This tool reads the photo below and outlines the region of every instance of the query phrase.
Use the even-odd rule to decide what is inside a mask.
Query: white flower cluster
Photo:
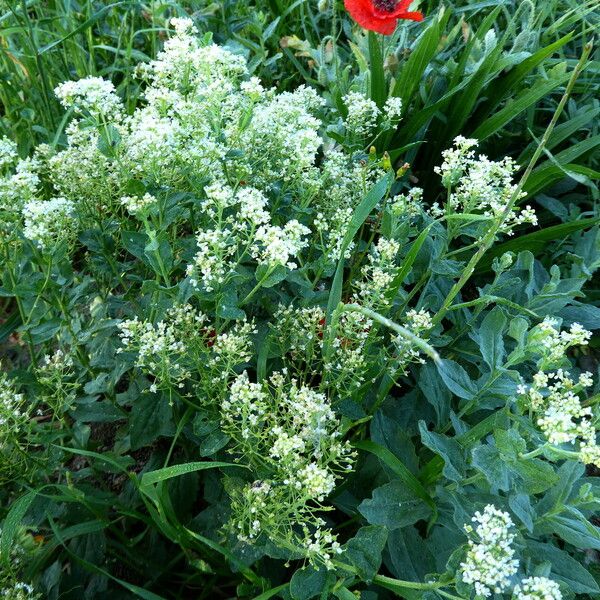
[[[55,93],[63,106],[68,109],[72,107],[77,114],[88,113],[95,115],[102,115],[104,119],[112,119],[121,115],[123,108],[122,102],[117,95],[113,84],[99,77],[89,77],[76,81],[68,81],[56,86]]]
[[[339,431],[340,423],[324,395],[293,380],[289,383],[284,372],[274,373],[266,384],[251,383],[245,371],[232,384],[229,397],[222,402],[221,410],[223,430],[234,439],[242,460],[268,473],[268,477],[245,487],[233,496],[234,526],[239,538],[245,541],[254,541],[262,532],[268,536],[279,533],[285,536],[293,535],[293,525],[303,527],[307,536],[311,525],[320,528],[324,523],[312,514],[333,490],[339,471],[351,470],[354,455],[347,443],[341,441]],[[307,549],[308,555],[317,555],[315,544],[320,544],[318,553],[321,561],[328,562],[332,548],[339,548],[332,533],[322,531]]]
[[[420,215],[424,210],[422,202],[423,196],[423,189],[418,187],[414,187],[404,194],[399,194],[393,197],[390,202],[390,209],[393,215],[400,217],[412,218]]]
[[[518,168],[512,159],[507,157],[499,161],[492,161],[483,155],[475,156],[473,148],[477,147],[477,141],[460,136],[455,139],[455,147],[442,153],[444,161],[441,166],[435,168],[435,172],[441,175],[443,185],[451,191],[444,212],[439,207],[432,209],[432,215],[441,216],[447,211],[451,213],[483,214],[491,219],[497,219],[501,217],[517,189],[517,185],[513,183],[513,178]],[[529,205],[522,210],[513,212],[507,216],[501,230],[511,236],[516,226],[524,223],[537,224],[537,218],[534,211]],[[522,192],[518,198],[523,198],[527,195]]]
[[[38,173],[39,163],[33,159],[26,159],[17,161],[14,171],[0,178],[0,235],[14,235],[17,224],[21,221],[21,212],[24,205],[37,197],[40,180]]]
[[[509,514],[498,509],[492,505],[487,505],[482,512],[476,512],[471,520],[478,525],[474,528],[470,525],[464,526],[468,535],[475,534],[475,539],[469,539],[466,559],[461,565],[462,580],[466,583],[474,585],[475,591],[478,596],[488,597],[493,593],[501,593],[509,586],[511,578],[516,574],[518,567],[518,560],[513,558],[515,552],[512,546],[515,535],[509,532],[513,524]]]
[[[141,321],[137,318],[121,322],[119,326],[122,345],[116,352],[131,351],[137,354],[136,365],[146,370],[157,378],[150,391],[155,391],[164,386],[168,389],[172,384],[183,389],[185,380],[191,379],[194,372],[206,377],[209,382],[221,385],[222,380],[227,378],[234,366],[248,361],[251,355],[251,336],[255,331],[251,323],[243,321],[235,324],[229,331],[219,333],[211,327],[206,316],[189,304],[175,306],[167,311],[165,318],[155,324],[149,321]]]
[[[591,337],[591,332],[585,329],[578,323],[573,323],[570,327],[568,331],[561,331],[556,320],[546,317],[544,321],[532,329],[529,334],[527,342],[529,347],[541,356],[538,366],[541,370],[545,370],[564,361],[568,349],[574,346],[578,346],[587,345]]]
[[[21,429],[27,419],[27,415],[24,411],[24,398],[22,394],[17,393],[12,383],[5,374],[0,373],[0,451],[6,445],[11,437]]]
[[[272,224],[270,215],[267,210],[268,200],[262,192],[253,188],[243,188],[236,193],[227,186],[215,183],[205,188],[206,198],[203,204],[203,212],[212,222],[215,228],[202,230],[197,233],[197,251],[192,264],[188,265],[187,273],[193,286],[198,287],[202,286],[209,292],[224,284],[235,269],[244,259],[251,257],[271,270],[280,264],[293,270],[298,265],[293,261],[307,244],[305,237],[311,231],[296,220],[290,220],[282,227]]]
[[[349,161],[348,156],[339,150],[333,149],[326,154],[322,169],[321,194],[314,205],[317,211],[314,226],[320,238],[320,245],[324,256],[328,257],[330,261],[337,261],[340,257],[342,242],[355,208],[373,184],[386,173],[376,166],[359,162],[353,163]],[[348,246],[345,255],[346,259],[350,256],[354,247],[353,243]]]
[[[406,313],[404,320],[404,326],[413,334],[425,341],[429,339],[430,332],[433,327],[433,321],[430,313],[423,309],[418,310],[412,309]],[[422,357],[418,348],[408,339],[399,335],[394,338],[394,343],[397,349],[397,353],[396,360],[402,369],[411,362],[416,363],[425,364],[425,360]]]
[[[513,600],[562,600],[562,594],[559,586],[556,582],[545,577],[536,576],[525,579],[519,584],[514,587],[513,594]]]
[[[381,111],[374,101],[368,98],[362,92],[351,91],[343,97],[343,101],[347,110],[347,115],[344,121],[344,125],[347,131],[356,136],[363,138],[371,133],[376,126],[380,117],[383,116],[382,125],[384,129],[388,129],[395,125],[400,119],[402,112],[402,100],[398,97],[389,97]]]
[[[342,99],[347,109],[347,115],[344,124],[347,130],[357,136],[366,136],[375,128],[380,112],[376,103],[360,92],[350,92]]]
[[[379,307],[389,305],[390,301],[386,297],[386,292],[392,282],[397,272],[395,261],[401,245],[396,240],[380,237],[377,243],[373,248],[369,257],[369,262],[362,270],[362,280],[357,283],[357,291],[358,301],[362,304],[369,307]]]
[[[15,142],[6,137],[2,137],[0,140],[0,171],[4,169],[13,165],[18,157],[17,146]]]
[[[64,198],[53,198],[49,200],[31,200],[24,206],[22,211],[24,222],[23,233],[24,237],[36,243],[40,249],[46,249],[62,241],[71,242],[75,233],[74,206],[72,202]]]
[[[579,454],[581,460],[587,464],[594,464],[600,467],[600,447],[597,443],[596,429],[593,425],[593,413],[591,407],[583,405],[579,395],[584,389],[593,386],[592,373],[582,373],[576,382],[561,369],[553,373],[547,373],[540,371],[534,375],[532,386],[520,386],[518,391],[523,397],[528,408],[538,414],[537,423],[551,444],[555,445],[580,443]]]
[[[131,215],[138,216],[145,216],[157,203],[157,199],[152,195],[146,192],[142,197],[134,196],[126,196],[121,198],[121,203]]]
[[[326,317],[325,309],[318,307],[289,307],[281,307],[274,317],[276,324],[273,325],[275,337],[287,359],[287,367],[300,379],[308,381],[312,378],[321,378],[321,390],[326,390],[329,395],[335,394],[336,399],[352,392],[364,383],[369,362],[366,349],[369,341],[373,342],[372,329],[372,321],[357,312],[346,311],[341,314],[337,324],[336,335],[331,344],[331,352],[327,357],[323,354],[325,339]]]
[[[41,596],[35,593],[34,589],[31,585],[21,582],[13,582],[0,588],[0,597],[4,600],[35,600]]]

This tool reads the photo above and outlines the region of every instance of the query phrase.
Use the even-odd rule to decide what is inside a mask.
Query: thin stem
[[[369,309],[356,304],[339,304],[339,311],[348,311],[361,313],[368,318],[373,320],[395,331],[399,336],[404,338],[412,343],[437,363],[440,363],[440,358],[436,350],[426,342],[407,329],[379,314]]]

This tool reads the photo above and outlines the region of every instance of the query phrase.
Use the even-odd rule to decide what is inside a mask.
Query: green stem
[[[240,306],[244,306],[256,293],[260,289],[264,283],[272,273],[275,267],[271,265],[267,270],[265,274],[258,282],[250,292],[243,300],[240,304]]]
[[[407,329],[379,314],[369,309],[356,304],[345,304],[341,303],[338,308],[341,311],[348,311],[361,313],[366,317],[375,321],[393,330],[400,336],[411,342],[421,350],[425,354],[429,356],[434,362],[439,363],[440,358],[436,350],[426,342]]]

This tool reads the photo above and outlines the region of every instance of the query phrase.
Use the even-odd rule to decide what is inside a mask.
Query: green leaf
[[[83,566],[90,571],[107,577],[114,581],[137,596],[146,600],[165,600],[164,598],[145,589],[120,579],[116,577],[107,571],[84,559],[73,552],[66,546],[65,542],[61,537],[58,530],[51,520],[50,522],[51,526],[55,535],[61,544],[71,557]]]
[[[372,453],[387,465],[400,479],[406,487],[412,491],[414,495],[420,498],[435,512],[436,508],[435,502],[428,493],[421,483],[392,452],[369,440],[358,441],[353,443],[353,447]]]
[[[498,306],[486,315],[479,329],[478,335],[479,347],[484,360],[492,372],[501,367],[505,356],[504,339],[503,335],[507,320],[503,312]]]
[[[505,491],[509,491],[511,481],[508,470],[504,462],[500,453],[496,447],[489,445],[482,445],[475,447],[472,451],[472,465],[485,476],[489,483],[500,490]]]
[[[395,298],[398,291],[404,282],[410,272],[419,252],[425,241],[428,238],[429,232],[434,223],[430,223],[419,235],[415,240],[406,256],[400,269],[395,276],[386,293],[387,299],[392,302]]]
[[[435,17],[429,26],[421,35],[415,45],[406,63],[402,65],[400,73],[396,81],[393,89],[392,96],[396,96],[401,98],[404,109],[407,110],[412,99],[421,81],[427,67],[437,52],[443,31],[450,16],[450,10],[440,10],[439,16]]]
[[[13,313],[8,316],[0,326],[0,343],[4,342],[14,331],[18,328],[22,321],[20,315],[18,311],[14,311]]]
[[[293,600],[309,600],[318,596],[325,591],[328,579],[328,571],[323,567],[317,570],[310,566],[305,568],[297,570],[293,575],[290,582],[290,593]]]
[[[569,235],[577,231],[593,227],[600,222],[600,217],[592,217],[553,226],[528,234],[523,235],[504,243],[494,246],[483,258],[478,265],[477,272],[483,272],[490,269],[494,258],[501,256],[507,252],[511,252],[518,253],[526,250],[534,253],[544,250],[550,241],[563,240]]]
[[[217,468],[234,467],[243,468],[243,466],[232,463],[202,461],[204,462],[193,462],[176,465],[149,472],[144,473],[141,479],[141,487],[148,487],[157,483],[176,477],[190,473],[208,469]]]
[[[450,391],[460,398],[470,400],[474,398],[478,390],[476,385],[470,378],[464,369],[457,363],[451,360],[443,359],[437,363],[438,371],[442,379]]]
[[[490,97],[477,112],[477,117],[482,118],[492,113],[499,105],[502,101],[504,97],[512,91],[517,89],[518,85],[538,66],[544,62],[544,60],[553,54],[571,40],[573,36],[573,32],[570,33],[547,46],[538,50],[533,54],[509,70],[507,74],[496,79],[491,85],[493,93]],[[520,160],[518,164],[523,164]]]
[[[592,524],[580,513],[574,509],[570,509],[570,514],[553,515],[544,519],[544,529],[549,529],[565,541],[582,550],[586,550],[593,549],[600,550],[600,529]]]
[[[426,575],[435,571],[435,564],[430,548],[430,540],[424,540],[419,534],[415,527],[406,527],[392,531],[389,535],[387,546],[390,560],[386,562],[394,576],[402,580],[420,582],[426,580]]]
[[[549,561],[552,566],[552,578],[564,583],[568,589],[577,594],[590,594],[594,596],[600,593],[600,587],[594,578],[583,566],[580,561],[576,560],[565,551],[560,549],[555,546],[548,543],[541,543],[530,539],[527,543],[527,549],[531,557],[535,561]]]
[[[370,97],[376,103],[379,108],[383,107],[386,99],[386,89],[385,76],[382,51],[382,37],[373,31],[368,31],[368,38],[370,65],[370,76],[371,80],[370,91]]]
[[[387,540],[387,532],[384,527],[374,526],[365,526],[360,529],[354,538],[350,539],[343,547],[345,559],[355,568],[358,575],[365,581],[369,583],[377,573],[381,565],[382,558],[381,556]]]
[[[135,450],[150,444],[160,437],[173,435],[175,431],[175,427],[172,418],[172,411],[166,399],[158,395],[143,393],[134,402],[129,423],[131,444],[132,449]]]
[[[419,421],[419,429],[423,444],[435,453],[443,458],[444,462],[443,474],[450,479],[454,481],[459,481],[465,476],[466,466],[464,451],[460,445],[456,440],[437,433],[428,431],[424,421]]]
[[[564,83],[571,77],[571,72],[567,71],[562,76],[543,81],[538,80],[533,88],[526,90],[517,97],[508,102],[506,107],[487,119],[473,132],[472,136],[482,141],[498,131],[517,116]]]
[[[11,560],[10,553],[23,519],[26,513],[38,492],[31,491],[13,502],[3,523],[0,535],[0,557],[5,563]]]
[[[395,480],[378,488],[373,491],[371,499],[366,499],[359,505],[358,510],[370,524],[385,526],[389,531],[413,524],[420,520],[426,519],[431,514],[431,509],[417,496],[399,480]]]

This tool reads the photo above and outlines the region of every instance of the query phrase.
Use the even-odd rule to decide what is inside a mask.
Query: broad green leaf
[[[436,511],[436,505],[434,501],[417,478],[412,474],[398,458],[387,449],[380,446],[369,440],[358,441],[353,443],[353,447],[372,453],[382,461],[398,476],[405,486],[411,490],[415,495],[423,500],[432,510]]]
[[[477,338],[479,343],[479,347],[484,360],[492,372],[501,367],[505,358],[504,337],[504,331],[507,321],[503,311],[498,306],[486,315],[480,327]]]
[[[310,566],[296,570],[291,579],[290,584],[290,594],[293,600],[309,600],[321,595],[325,590],[328,579],[328,571],[323,567],[317,570]]]
[[[366,499],[359,505],[358,510],[370,524],[385,526],[389,531],[411,525],[420,520],[427,519],[432,510],[400,480],[396,480],[377,488],[373,491],[371,499]]]
[[[438,371],[442,379],[450,391],[460,398],[470,400],[474,398],[477,393],[477,387],[467,374],[463,367],[454,361],[447,359],[442,359],[437,365]]]
[[[384,527],[374,526],[366,526],[359,529],[358,533],[343,546],[343,558],[355,568],[359,576],[367,582],[371,581],[377,573],[381,565],[382,560],[381,555],[385,546],[387,538],[387,532]]]
[[[444,461],[443,474],[448,478],[454,481],[460,481],[465,475],[466,467],[466,463],[463,449],[455,439],[433,432],[428,431],[424,421],[419,421],[419,429],[423,444],[435,453],[439,455]]]

